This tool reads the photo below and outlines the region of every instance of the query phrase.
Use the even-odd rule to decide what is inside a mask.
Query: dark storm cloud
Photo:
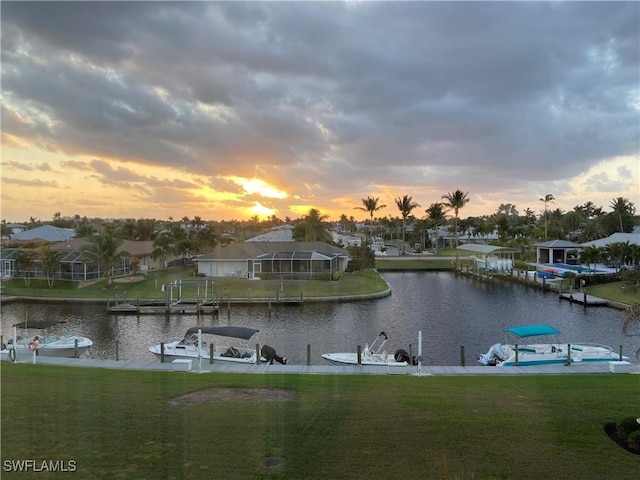
[[[461,184],[491,189],[482,173],[490,169],[501,184],[564,178],[605,158],[638,153],[638,109],[640,101],[639,46],[640,3],[634,2],[408,2],[326,2],[2,2],[2,90],[10,105],[2,110],[4,132],[70,154],[81,153],[175,167],[202,175],[254,175],[256,167],[276,172],[286,182],[319,186],[330,195],[341,195],[345,189],[377,184],[426,185],[442,180],[449,190]]]

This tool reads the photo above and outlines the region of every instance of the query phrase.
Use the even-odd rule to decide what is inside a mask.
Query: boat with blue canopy
[[[535,325],[514,326],[505,329],[506,334],[505,343],[495,343],[486,353],[479,355],[478,360],[482,365],[503,367],[516,366],[550,365],[554,364],[567,365],[574,363],[610,361],[629,361],[628,357],[615,352],[610,346],[589,342],[561,342],[558,338],[561,333],[557,328],[544,324],[533,324]],[[552,342],[544,343],[538,339],[539,337],[557,336]]]

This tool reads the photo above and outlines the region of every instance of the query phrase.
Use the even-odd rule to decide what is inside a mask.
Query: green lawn
[[[380,293],[386,291],[389,285],[372,269],[361,272],[345,274],[339,281],[313,280],[264,280],[256,281],[240,278],[213,278],[216,299],[233,299],[242,301],[257,300],[296,299],[314,297],[337,297]],[[12,278],[2,283],[3,295],[80,299],[136,299],[165,299],[165,294],[161,289],[162,284],[181,279],[204,279],[200,277],[193,277],[193,267],[177,267],[166,269],[155,270],[144,276],[139,276],[141,281],[130,283],[114,283],[115,289],[106,289],[106,279],[86,285],[75,282],[56,280],[53,288],[49,289],[45,280],[37,279],[31,280],[30,287],[26,287],[23,278]],[[380,272],[398,270],[418,271],[423,270],[453,270],[452,258],[441,258],[409,256],[401,259],[376,259],[376,267]],[[640,293],[627,290],[624,281],[588,287],[588,293],[603,298],[627,304],[640,304]]]
[[[215,298],[251,299],[264,299],[312,297],[322,297],[376,293],[386,291],[389,285],[373,270],[354,273],[347,273],[338,281],[314,280],[264,280],[256,281],[240,278],[218,278],[214,280]],[[32,280],[29,288],[25,287],[24,280],[20,278],[11,279],[3,283],[3,293],[7,295],[48,297],[115,299],[116,297],[132,299],[165,299],[165,294],[161,289],[161,285],[181,279],[205,280],[201,277],[193,277],[193,267],[179,267],[152,271],[145,277],[140,276],[141,281],[125,283],[114,282],[115,289],[106,289],[106,279],[87,285],[81,285],[77,282],[63,281],[56,281],[52,289],[48,288],[45,280]]]
[[[75,477],[85,479],[323,479],[520,479],[636,479],[640,458],[622,449],[603,433],[604,423],[639,414],[640,386],[638,375],[620,374],[504,377],[374,376],[368,375],[192,374],[176,372],[122,371],[103,369],[3,363],[0,374],[2,385],[2,460],[74,460],[77,470]],[[255,389],[256,401],[240,399],[188,405],[172,405],[169,400],[197,390],[222,387]],[[258,401],[259,389],[289,390],[294,397],[286,401]],[[5,478],[53,478],[41,472],[9,476],[5,469]],[[276,468],[263,465],[269,456],[283,461]]]
[[[628,282],[613,282],[605,284],[591,286],[587,288],[587,293],[602,298],[604,298],[631,305],[640,303],[640,291],[629,288]]]

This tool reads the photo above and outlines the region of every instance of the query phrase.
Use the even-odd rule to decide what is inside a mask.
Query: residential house
[[[17,241],[20,242],[48,243],[64,241],[74,238],[76,234],[74,229],[56,227],[51,225],[42,225],[37,227],[19,232],[11,235],[11,242]]]
[[[348,262],[348,254],[345,249],[322,242],[300,242],[290,241],[268,242],[249,241],[243,243],[239,243],[220,248],[212,253],[198,256],[193,259],[198,269],[198,274],[210,277],[226,277],[230,276],[254,279],[267,278],[302,279],[333,278],[336,272],[345,270]]]
[[[553,240],[533,245],[536,249],[536,263],[554,263],[577,264],[579,253],[582,249],[582,245],[566,240]]]

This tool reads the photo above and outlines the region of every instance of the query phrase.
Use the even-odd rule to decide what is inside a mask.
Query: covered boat
[[[253,364],[257,363],[258,357],[257,352],[261,352],[260,361],[271,361],[275,360],[286,364],[286,358],[278,355],[273,348],[266,345],[262,345],[257,335],[259,330],[246,327],[224,326],[197,326],[188,328],[182,340],[150,346],[148,350],[159,358],[163,355],[170,359],[199,359],[209,360],[213,348],[213,360]]]
[[[609,346],[590,342],[562,343],[557,339],[561,332],[557,329],[551,326],[542,324],[509,327],[505,329],[506,335],[505,343],[495,343],[486,353],[479,355],[478,360],[483,365],[506,367],[511,366],[523,366],[578,363],[583,362],[616,361],[629,361],[628,357],[618,354]],[[543,343],[539,341],[540,337],[549,336],[556,336],[555,342]],[[531,342],[532,337],[535,341]]]

